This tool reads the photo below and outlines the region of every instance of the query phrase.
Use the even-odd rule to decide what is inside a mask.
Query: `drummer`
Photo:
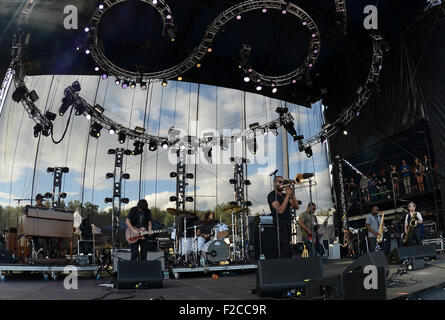
[[[205,243],[211,240],[212,234],[212,232],[215,227],[219,222],[215,220],[215,216],[214,212],[210,211],[206,212],[204,220],[202,222],[202,226],[201,226],[197,229],[198,243],[198,250],[201,251]]]

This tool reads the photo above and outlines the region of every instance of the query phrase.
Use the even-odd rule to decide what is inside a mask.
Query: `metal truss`
[[[89,37],[91,41],[90,49],[92,57],[101,69],[109,74],[124,80],[136,82],[140,81],[145,82],[155,82],[175,78],[182,75],[189,70],[196,66],[198,62],[204,58],[212,44],[217,34],[224,25],[241,14],[255,10],[270,9],[284,10],[288,13],[298,18],[301,23],[306,26],[311,34],[311,41],[309,45],[309,52],[302,65],[295,70],[285,75],[279,76],[268,76],[255,71],[250,67],[246,67],[243,71],[249,74],[252,80],[267,86],[275,87],[287,85],[291,83],[295,83],[303,75],[309,71],[316,62],[318,58],[321,46],[321,37],[317,26],[310,16],[302,9],[295,4],[282,0],[251,0],[240,3],[229,8],[222,13],[209,25],[201,42],[191,53],[185,60],[170,68],[160,71],[147,73],[130,71],[120,67],[111,62],[105,55],[99,43],[97,31],[103,13],[115,4],[126,1],[126,0],[105,1],[103,10],[98,8],[91,21],[90,25]],[[174,26],[171,11],[166,3],[159,1],[159,4],[155,6],[158,10],[162,18],[164,25],[164,31],[168,24]],[[145,2],[153,5],[152,1],[143,0]],[[171,19],[166,20],[167,14]]]
[[[343,33],[346,34],[347,32],[347,18],[346,1],[344,0],[335,0],[336,11],[338,20],[338,23],[341,24]]]
[[[381,71],[383,67],[383,48],[386,44],[382,36],[378,34],[371,34],[373,49],[372,60],[370,70],[366,81],[364,85],[359,87],[356,92],[356,96],[352,101],[348,108],[347,108],[342,112],[334,123],[328,124],[325,125],[323,130],[311,138],[303,142],[305,148],[311,147],[328,139],[335,135],[339,129],[350,123],[353,119],[357,117],[362,109],[366,104],[371,96],[376,85],[378,87],[378,82]]]

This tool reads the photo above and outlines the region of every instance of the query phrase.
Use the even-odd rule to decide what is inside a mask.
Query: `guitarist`
[[[145,199],[138,200],[137,207],[132,207],[126,219],[126,224],[129,229],[135,234],[139,233],[139,228],[144,228],[149,231],[150,236],[152,232],[151,212]],[[147,261],[147,252],[149,248],[149,243],[147,238],[144,239],[141,239],[134,243],[130,245],[131,253],[131,261],[136,261],[139,257],[139,246],[141,251],[140,261]]]
[[[313,237],[315,248],[315,252],[321,255],[323,254],[323,249],[318,238],[318,229],[320,226],[318,223],[317,217],[314,214],[316,210],[316,205],[312,202],[307,205],[307,210],[301,213],[298,218],[298,223],[300,227],[302,234],[302,239],[305,244],[309,254],[309,256],[313,256],[314,252],[312,250],[312,239]],[[328,222],[328,219],[326,219],[322,226],[326,226]]]

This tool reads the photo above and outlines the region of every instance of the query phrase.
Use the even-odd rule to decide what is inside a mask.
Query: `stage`
[[[65,290],[63,283],[63,277],[53,280],[43,281],[41,273],[31,274],[27,273],[8,275],[5,282],[0,283],[0,300],[71,300],[124,299],[145,300],[154,299],[199,301],[204,300],[256,300],[260,299],[257,295],[251,293],[256,286],[256,272],[245,270],[244,272],[234,271],[224,273],[216,272],[218,279],[212,279],[213,271],[206,274],[200,273],[185,273],[178,279],[173,278],[164,281],[164,287],[160,289],[119,290],[115,288],[109,288],[98,285],[112,283],[114,279],[103,272],[101,280],[96,280],[93,276],[81,275],[78,282],[78,290]],[[390,300],[438,285],[445,282],[445,255],[440,255],[437,260],[427,262],[427,266],[421,270],[410,271],[399,278],[402,282],[403,286],[387,287],[387,299]],[[346,259],[328,261],[324,266],[324,275],[328,276],[341,273],[354,260]],[[397,271],[397,266],[390,266],[390,276]]]

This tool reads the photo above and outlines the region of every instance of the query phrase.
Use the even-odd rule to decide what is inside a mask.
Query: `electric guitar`
[[[324,234],[318,232],[318,230],[319,226],[317,224],[315,227],[314,225],[315,242],[317,242],[319,238],[322,238]],[[332,208],[328,213],[326,220],[335,213],[336,209]],[[309,241],[312,241],[313,236],[312,235],[308,235],[307,237]]]
[[[147,231],[145,227],[140,227],[142,228],[135,228],[139,231],[137,233],[133,233],[131,229],[127,228],[125,232],[125,237],[128,243],[132,244],[133,243],[138,242],[136,241],[141,240],[145,239],[145,235],[160,233],[169,232],[171,233],[173,230],[173,228],[170,228],[158,230]]]

